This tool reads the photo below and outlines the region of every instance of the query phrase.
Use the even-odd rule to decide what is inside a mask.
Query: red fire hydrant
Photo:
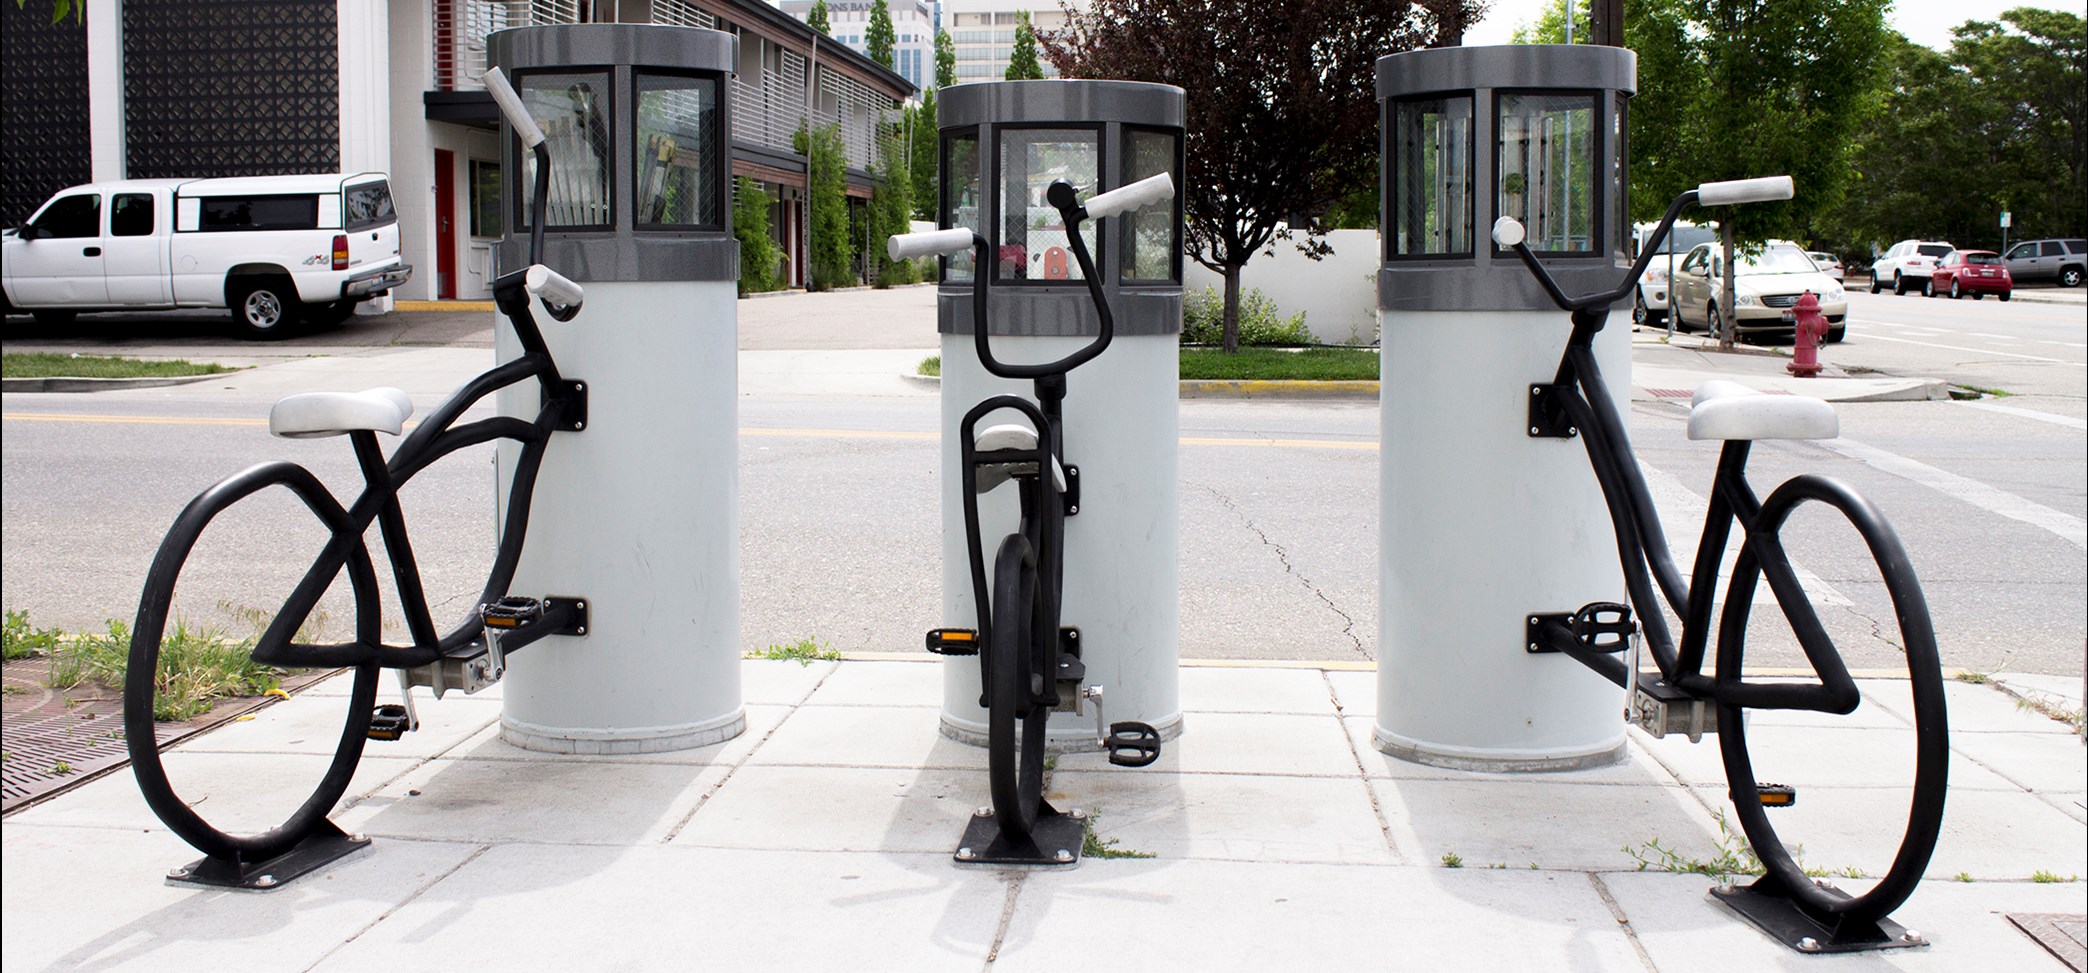
[[[1787,364],[1787,370],[1796,377],[1814,377],[1823,369],[1817,358],[1818,347],[1828,331],[1828,323],[1819,310],[1819,300],[1810,290],[1802,294],[1794,308],[1794,348],[1793,360]]]

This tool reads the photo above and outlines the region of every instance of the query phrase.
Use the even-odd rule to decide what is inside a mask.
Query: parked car
[[[1731,319],[1737,337],[1753,334],[1794,334],[1795,307],[1804,292],[1813,292],[1829,325],[1826,341],[1837,342],[1845,337],[1847,302],[1843,286],[1819,270],[1807,253],[1791,243],[1773,243],[1752,252],[1742,250],[1736,254],[1737,272],[1734,276],[1735,309],[1722,309],[1723,258],[1719,244],[1707,243],[1692,249],[1678,266],[1673,282],[1678,327],[1701,327],[1716,336]]]
[[[1807,256],[1811,258],[1822,273],[1837,281],[1845,281],[1845,272],[1841,259],[1832,254],[1823,252],[1807,251]]]
[[[1681,261],[1683,255],[1699,244],[1715,241],[1718,231],[1717,224],[1701,225],[1678,220],[1664,240],[1659,251],[1637,283],[1633,311],[1634,326],[1662,326],[1667,316],[1671,290],[1669,282],[1672,268]],[[1647,235],[1657,228],[1658,223],[1645,223],[1634,226],[1632,255],[1634,259],[1639,255]]]
[[[1946,293],[1953,299],[1960,299],[1967,293],[1980,300],[1986,293],[1996,293],[2003,302],[2010,300],[2013,287],[2011,275],[1997,253],[1983,250],[1959,250],[1947,255],[1925,283],[1924,290],[1926,296],[1933,297]]]
[[[2027,241],[2010,248],[2003,259],[2006,269],[2017,282],[2056,280],[2060,287],[2072,287],[2081,285],[2088,262],[2088,239],[2047,239]]]
[[[412,269],[402,261],[399,230],[387,177],[382,172],[189,180],[157,179],[115,181],[74,187],[56,194],[19,229],[0,234],[0,311],[27,311],[46,324],[67,324],[79,312],[228,307],[239,330],[249,338],[280,338],[302,318],[329,325],[345,320],[358,305],[409,280]]]
[[[1870,292],[1876,294],[1889,284],[1896,294],[1905,294],[1908,289],[1920,290],[1939,260],[1957,248],[1948,242],[1934,241],[1906,240],[1895,244],[1873,263]]]

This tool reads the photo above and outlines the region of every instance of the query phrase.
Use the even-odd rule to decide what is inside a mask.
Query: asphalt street
[[[1839,403],[1843,440],[1758,445],[1753,470],[1762,490],[1802,471],[1841,477],[1871,497],[1899,527],[1931,601],[1947,666],[2081,675],[2088,585],[2082,558],[2084,363],[2083,305],[1947,301],[1852,294],[1850,338],[1823,356],[1855,373],[1923,374],[2012,395],[1969,402]],[[751,649],[810,638],[847,651],[914,652],[939,615],[938,395],[896,374],[935,347],[930,288],[741,301],[740,497],[743,642]],[[190,386],[81,395],[7,393],[0,463],[5,539],[0,601],[42,623],[81,627],[129,617],[157,540],[189,497],[232,470],[270,458],[306,463],[337,491],[349,491],[357,476],[340,442],[272,440],[264,431],[268,403],[343,364],[379,369],[404,349],[441,349],[413,357],[423,371],[397,377],[424,410],[486,360],[491,312],[399,313],[274,346],[231,343],[206,322],[95,321],[85,336],[54,336],[10,319],[3,347],[250,361],[268,367]],[[1182,657],[1367,661],[1376,657],[1378,411],[1374,402],[1193,399],[1180,403]],[[473,602],[493,535],[489,450],[460,453],[414,480],[403,496],[438,617],[445,621]],[[285,499],[211,538],[184,584],[184,605],[200,619],[274,605],[320,543],[315,523]],[[1894,637],[1876,572],[1844,526],[1818,516],[1785,532],[1853,666],[1890,664]],[[1629,414],[1631,433],[1680,557],[1693,547],[1716,450],[1683,437],[1686,402],[1640,395]],[[836,348],[877,366],[846,381],[790,379]],[[1758,598],[1749,628],[1772,645],[1782,621]],[[1765,650],[1755,662],[1798,665],[1794,651]]]

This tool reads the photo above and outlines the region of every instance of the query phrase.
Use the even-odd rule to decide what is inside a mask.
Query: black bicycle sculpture
[[[980,657],[983,707],[987,710],[991,806],[980,810],[968,825],[954,858],[967,863],[1054,865],[1077,862],[1083,845],[1083,815],[1056,811],[1042,795],[1047,729],[1051,712],[1095,710],[1098,743],[1115,765],[1144,767],[1158,758],[1162,744],[1156,728],[1141,722],[1106,723],[1102,713],[1103,687],[1086,685],[1079,629],[1061,624],[1066,517],[1079,511],[1079,467],[1066,462],[1062,413],[1069,372],[1103,354],[1113,339],[1113,317],[1079,228],[1085,220],[1106,218],[1172,198],[1172,180],[1164,173],[1093,197],[1081,204],[1071,183],[1055,181],[1046,189],[1046,201],[1062,215],[1068,242],[1098,314],[1099,331],[1092,341],[1055,361],[1042,364],[1014,364],[995,357],[989,338],[987,295],[993,254],[989,241],[965,228],[892,236],[887,249],[894,259],[976,250],[973,282],[975,351],[988,373],[1004,378],[1033,380],[1035,403],[1018,395],[992,395],[968,411],[959,424],[961,484],[972,590],[979,617],[977,629],[936,629],[927,633],[927,649],[944,654]],[[1010,481],[1017,487],[1020,509],[1019,526],[999,542],[988,577],[977,498]],[[1027,421],[979,427],[985,417],[1007,409]]]
[[[1732,803],[1766,875],[1749,886],[1718,889],[1720,898],[1773,936],[1804,952],[1835,952],[1925,945],[1925,939],[1886,918],[1914,892],[1933,852],[1942,822],[1949,756],[1943,681],[1935,637],[1922,588],[1896,533],[1880,511],[1843,482],[1811,474],[1792,477],[1760,500],[1745,476],[1753,440],[1834,438],[1839,424],[1832,407],[1817,398],[1762,395],[1733,382],[1710,382],[1695,395],[1688,425],[1690,438],[1725,442],[1689,582],[1675,567],[1654,505],[1591,347],[1613,304],[1628,296],[1683,208],[1788,199],[1794,190],[1788,176],[1705,184],[1676,197],[1637,261],[1614,290],[1568,298],[1523,241],[1523,226],[1505,217],[1493,227],[1494,240],[1516,252],[1554,302],[1571,314],[1572,333],[1552,383],[1531,386],[1530,435],[1581,438],[1607,503],[1631,604],[1593,603],[1570,615],[1533,614],[1526,620],[1531,646],[1568,655],[1632,692],[1631,718],[1654,733],[1718,734]],[[1903,648],[1916,730],[1912,798],[1906,830],[1888,873],[1870,890],[1855,896],[1807,876],[1769,820],[1770,810],[1796,803],[1796,789],[1757,782],[1747,745],[1745,710],[1805,710],[1847,716],[1863,699],[1800,582],[1779,534],[1794,510],[1809,502],[1823,504],[1847,518],[1875,561],[1896,615],[1884,637]],[[1818,680],[1762,682],[1743,673],[1747,620],[1758,582],[1765,578]],[[1720,562],[1735,523],[1743,535],[1717,627],[1714,672],[1703,673]],[[1635,654],[1642,637],[1659,671],[1640,672]],[[1671,637],[1663,608],[1681,620],[1680,645]]]
[[[570,321],[582,306],[583,289],[541,264],[551,162],[543,136],[497,68],[485,75],[486,85],[535,159],[529,265],[493,281],[494,299],[519,338],[523,354],[466,382],[405,437],[387,460],[376,433],[401,434],[413,405],[398,389],[307,393],[287,397],[270,410],[271,433],[295,439],[347,435],[365,484],[360,495],[344,508],[307,468],[288,462],[263,463],[239,472],[204,491],[181,512],[150,565],[133,631],[124,691],[125,730],[134,772],[147,803],[166,825],[207,857],[169,873],[171,882],[267,890],[368,845],[367,838],[346,835],[326,817],[347,789],[368,739],[395,740],[419,726],[409,691],[416,685],[476,692],[501,678],[508,654],[551,634],[583,635],[587,626],[586,599],[576,597],[514,597],[509,591],[524,542],[535,479],[552,434],[585,428],[586,385],[561,374],[530,311],[533,295],[556,321]],[[288,490],[320,521],[329,540],[258,638],[252,660],[282,669],[353,670],[342,730],[330,764],[310,796],[278,825],[256,834],[235,834],[213,824],[172,788],[155,735],[155,706],[174,595],[185,564],[207,526],[238,503],[278,485]],[[509,486],[498,548],[475,611],[445,635],[433,622],[398,497],[401,486],[434,462],[460,449],[506,439],[521,444]],[[353,597],[353,640],[328,644],[297,641],[298,634],[344,571]],[[382,641],[381,591],[365,535],[373,521],[380,529],[411,643],[393,646]],[[537,418],[496,417],[458,424],[465,410],[501,389],[533,380],[542,392]],[[379,668],[399,671],[403,702],[375,706]]]

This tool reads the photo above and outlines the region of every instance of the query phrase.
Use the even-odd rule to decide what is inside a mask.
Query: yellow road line
[[[268,420],[260,418],[184,417],[9,412],[0,415],[0,419],[9,421],[74,423],[265,427]],[[940,433],[923,431],[834,429],[828,428],[745,428],[737,431],[744,438],[822,438],[934,441],[940,439]],[[1242,446],[1375,451],[1380,447],[1377,442],[1281,438],[1180,437],[1183,446]]]

